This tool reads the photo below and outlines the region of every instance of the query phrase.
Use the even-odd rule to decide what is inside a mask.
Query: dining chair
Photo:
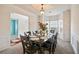
[[[21,40],[23,49],[23,53],[25,54],[26,53],[30,54],[31,53],[30,49],[31,51],[31,45],[29,41],[28,41],[26,36],[24,36],[20,35]]]
[[[55,42],[54,43],[56,49],[57,43],[58,33],[56,33],[55,37],[54,35]]]
[[[23,48],[23,53],[25,54],[26,53],[30,54],[34,54],[39,50],[39,46],[38,43],[31,40],[30,39],[29,41],[27,36],[24,36],[20,35]],[[29,38],[30,38],[30,37],[29,36]]]
[[[52,47],[53,45],[52,49],[52,53],[54,53],[57,45],[57,41],[58,33],[57,31],[55,35],[54,34],[52,38],[53,40],[53,44]]]
[[[52,44],[52,40],[51,42],[52,38],[50,38],[42,44],[42,46],[44,50],[45,52],[45,50],[49,52],[50,55],[52,51],[51,52]]]

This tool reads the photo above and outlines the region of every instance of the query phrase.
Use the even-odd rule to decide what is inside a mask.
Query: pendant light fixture
[[[41,4],[41,7],[42,5],[40,12],[42,16],[44,13],[44,4]]]

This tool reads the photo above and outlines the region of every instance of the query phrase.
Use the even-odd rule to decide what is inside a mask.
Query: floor
[[[67,42],[62,40],[58,40],[58,42],[55,52],[55,54],[74,54],[74,52],[70,43],[71,42]]]
[[[74,54],[73,50],[69,42],[66,42],[62,40],[58,40],[57,47],[56,46],[55,54]],[[22,54],[22,45],[23,44],[19,43],[15,45],[10,47],[10,48],[4,50],[0,52],[0,54]]]

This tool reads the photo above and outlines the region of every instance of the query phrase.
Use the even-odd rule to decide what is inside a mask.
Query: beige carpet
[[[67,42],[62,40],[58,40],[57,46],[55,50],[55,54],[74,54],[74,52],[70,43],[71,42]]]
[[[55,52],[55,54],[73,54],[74,53],[70,43],[68,42],[66,42],[62,40],[58,40],[58,42]],[[11,48],[6,49],[2,51],[0,51],[0,54],[22,54],[23,53],[22,50],[22,45],[23,44],[19,43],[15,45],[10,47]]]

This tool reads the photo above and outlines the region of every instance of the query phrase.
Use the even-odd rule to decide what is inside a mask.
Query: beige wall
[[[30,24],[29,22],[30,26],[30,29],[29,27],[30,31],[34,31],[38,30],[38,26],[39,28],[38,23],[39,22],[37,17],[30,17]]]
[[[30,17],[29,20],[31,20],[35,19],[36,21],[35,17],[38,17],[36,15],[32,13],[27,11],[15,6],[11,5],[0,5],[0,50],[2,50],[9,47],[10,35],[10,14],[12,13],[16,13],[28,16]],[[36,22],[33,23],[36,24]],[[35,26],[34,30],[36,28]],[[30,24],[31,24],[31,23],[30,22]],[[33,25],[33,24],[32,23],[32,25]],[[31,27],[30,26],[30,28],[31,28]]]
[[[79,5],[72,5],[71,10],[71,16],[72,16],[71,18],[72,22],[71,20],[72,27],[71,25],[72,32],[76,33],[75,34],[79,35]]]
[[[78,46],[79,46],[78,44],[77,46],[77,42],[79,45],[79,5],[72,5],[71,8],[71,43],[73,48],[75,52],[75,53],[79,53],[79,49],[78,51],[79,48]]]
[[[71,18],[70,14],[70,10],[68,10],[64,12],[63,15],[63,36],[65,37],[63,37],[65,41],[70,41],[70,16]]]

